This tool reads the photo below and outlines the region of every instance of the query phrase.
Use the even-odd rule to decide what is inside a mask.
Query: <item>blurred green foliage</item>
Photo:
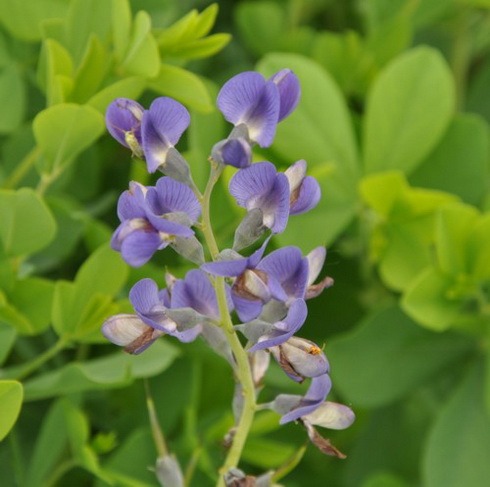
[[[351,405],[358,417],[354,427],[328,436],[349,457],[342,462],[308,449],[299,465],[280,482],[287,487],[331,485],[337,487],[485,487],[490,479],[490,225],[489,170],[490,2],[483,0],[249,0],[211,4],[207,1],[133,0],[0,0],[0,186],[0,439],[1,485],[28,487],[107,485],[138,487],[158,485],[148,467],[155,462],[141,379],[149,377],[154,401],[169,443],[181,460],[197,462],[192,486],[213,486],[223,453],[221,441],[233,422],[229,407],[234,383],[225,362],[198,342],[184,346],[165,338],[138,357],[126,356],[105,341],[98,329],[106,316],[128,311],[127,290],[138,278],[151,276],[163,285],[163,265],[182,277],[189,266],[168,250],[142,269],[129,269],[107,244],[115,224],[115,203],[130,179],[151,183],[141,164],[104,134],[104,109],[117,96],[139,99],[145,105],[158,95],[173,96],[191,110],[192,122],[181,149],[191,164],[196,183],[202,188],[208,172],[206,158],[213,143],[226,135],[226,125],[213,105],[219,84],[242,70],[255,69],[267,75],[288,66],[300,77],[303,93],[298,109],[280,125],[273,147],[255,152],[255,160],[270,160],[283,168],[302,158],[322,186],[323,200],[312,212],[292,218],[285,233],[274,238],[274,245],[299,245],[305,252],[320,244],[330,249],[325,272],[334,277],[337,285],[312,302],[304,335],[326,345],[334,380],[333,398]],[[259,412],[244,454],[244,469],[251,473],[275,468],[293,459],[304,441],[304,432],[295,424],[279,427],[276,414]],[[215,225],[222,248],[229,245],[241,214],[226,191],[227,173],[213,200]],[[299,393],[302,389],[273,367],[266,379],[264,400],[280,392]]]

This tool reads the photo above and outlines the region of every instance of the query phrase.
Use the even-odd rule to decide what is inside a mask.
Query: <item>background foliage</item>
[[[163,265],[182,277],[187,265],[168,250],[142,269],[129,269],[107,244],[115,224],[115,202],[129,179],[152,182],[141,165],[104,133],[103,114],[108,103],[118,96],[139,99],[145,106],[157,95],[173,96],[192,111],[192,124],[181,146],[201,187],[208,173],[206,158],[213,143],[226,135],[227,127],[213,105],[219,84],[242,70],[256,69],[268,75],[286,66],[300,77],[304,95],[295,113],[281,124],[273,147],[255,152],[255,160],[270,160],[282,168],[303,157],[323,188],[323,200],[313,212],[295,218],[274,245],[294,244],[306,251],[324,243],[330,249],[325,270],[337,284],[311,304],[305,335],[325,345],[331,364],[335,398],[352,406],[358,417],[352,428],[329,436],[349,457],[343,462],[308,449],[300,465],[282,481],[287,487],[332,485],[337,487],[484,487],[490,476],[490,327],[489,101],[490,65],[490,3],[486,0],[312,0],[219,2],[220,9],[204,1],[136,0],[0,0],[0,129],[1,151],[0,184],[0,413],[0,466],[2,486],[109,485],[140,487],[157,485],[148,467],[156,458],[148,423],[142,378],[149,378],[156,408],[170,445],[181,459],[195,463],[194,486],[212,485],[223,453],[221,440],[233,420],[229,408],[233,385],[226,363],[199,343],[183,346],[174,340],[161,340],[139,357],[127,356],[103,339],[99,330],[105,317],[128,309],[127,290],[137,279],[148,275],[163,283]],[[279,428],[275,413],[259,413],[244,454],[245,470],[252,472],[275,468],[290,459],[305,440],[297,424]],[[222,188],[217,190],[214,219],[223,246],[230,241],[240,213]],[[266,381],[271,398],[278,391],[299,392],[278,369],[271,369]]]

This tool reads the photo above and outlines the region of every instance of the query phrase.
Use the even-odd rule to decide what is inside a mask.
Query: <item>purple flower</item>
[[[272,297],[279,300],[286,299],[284,292],[279,284],[274,278],[270,278],[263,272],[256,270],[256,268],[265,251],[269,239],[266,239],[261,247],[249,257],[243,257],[239,254],[233,251],[226,251],[221,254],[225,259],[204,264],[200,267],[205,271],[214,275],[225,277],[236,277],[235,281],[231,289],[231,296],[238,315],[243,322],[251,320],[257,317],[260,313],[264,304],[269,301]]]
[[[245,72],[231,78],[221,89],[217,100],[218,107],[226,119],[236,126],[245,125],[248,130],[248,135],[251,140],[263,148],[271,145],[275,134],[277,123],[289,114],[297,104],[300,94],[299,80],[290,70],[281,70],[266,81],[260,73],[254,72]]]
[[[310,176],[306,176],[306,161],[300,160],[288,168],[284,173],[288,179],[290,192],[290,214],[294,215],[306,212],[315,207],[318,203],[321,197],[321,192],[320,187],[316,179]]]
[[[270,323],[260,320],[254,320],[244,324],[235,327],[246,336],[252,345],[249,351],[252,352],[278,346],[290,339],[301,327],[305,322],[307,315],[307,310],[306,303],[301,298],[292,303],[290,307],[287,311],[287,315],[281,320],[274,323]]]
[[[150,327],[176,337],[183,342],[188,342],[192,341],[198,336],[201,331],[201,325],[196,325],[188,328],[189,323],[177,323],[166,314],[169,309],[168,294],[165,290],[159,291],[157,285],[152,279],[147,278],[139,281],[132,287],[129,296],[136,313],[141,320]],[[172,293],[175,291],[175,284]]]
[[[302,382],[307,377],[316,377],[329,372],[329,363],[323,351],[314,343],[306,339],[293,336],[278,346],[269,349],[276,360],[290,378],[298,382]]]
[[[307,393],[303,397],[295,395],[279,395],[274,402],[274,409],[283,415],[280,422],[282,424],[302,418],[312,413],[322,405],[331,388],[332,383],[328,374],[324,374],[313,378]]]
[[[231,180],[229,188],[231,193],[237,201],[238,205],[245,208],[249,211],[256,208],[262,210],[263,220],[263,225],[271,229],[274,234],[281,233],[285,228],[288,220],[290,205],[289,187],[288,178],[282,173],[277,173],[275,166],[269,162],[256,163],[249,167],[238,171]]]
[[[146,160],[149,173],[155,172],[160,166],[165,165],[169,150],[175,146],[190,123],[190,117],[189,113],[185,107],[174,99],[167,97],[160,97],[153,101],[148,111],[145,112],[142,120],[141,131],[142,145]]]
[[[109,105],[106,111],[106,125],[109,132],[116,140],[124,146],[132,150],[135,156],[142,158],[143,154],[141,147],[141,122],[145,110],[140,104],[135,101],[125,98],[117,98]]]
[[[120,251],[123,258],[129,265],[137,267],[146,263],[157,250],[165,248],[171,241],[174,236],[191,237],[194,233],[189,227],[196,221],[200,214],[200,204],[190,188],[184,184],[167,177],[162,177],[157,182],[155,187],[147,187],[135,182],[130,182],[130,189],[122,194],[118,202],[118,215],[121,223],[112,237],[111,245],[114,250]]]
[[[237,168],[245,168],[251,165],[252,159],[252,153],[250,145],[242,136],[237,138],[229,138],[221,141],[214,145],[212,152],[212,157],[216,162],[233,166]]]

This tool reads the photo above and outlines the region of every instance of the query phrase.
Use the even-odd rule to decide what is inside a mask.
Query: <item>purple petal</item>
[[[244,72],[232,78],[222,87],[217,100],[218,107],[228,121],[236,125],[243,123],[248,127],[250,138],[262,147],[268,147],[272,142],[274,137],[279,114],[280,100],[278,87],[272,82],[266,82],[261,74],[254,72]]]
[[[232,290],[232,299],[238,316],[242,322],[247,322],[257,318],[262,310],[263,304],[260,300],[251,300],[239,297]]]
[[[170,221],[163,216],[159,216],[149,213],[148,214],[148,219],[156,231],[166,233],[164,234],[186,237],[190,237],[194,235],[194,231],[188,227],[177,222]]]
[[[213,287],[205,272],[195,269],[188,272],[184,280],[180,280],[175,283],[172,290],[171,299],[171,308],[178,308],[189,307],[201,314],[215,319],[219,319],[219,311],[215,292]]]
[[[325,246],[319,246],[312,250],[306,257],[308,261],[309,272],[307,285],[310,286],[316,280],[320,273],[323,267],[326,258],[327,252]]]
[[[331,429],[340,430],[347,428],[355,421],[355,414],[348,406],[330,401],[325,401],[315,410],[311,413],[307,414],[303,419],[314,425],[320,426]]]
[[[248,261],[247,257],[246,258],[228,261],[218,261],[206,263],[201,265],[201,269],[211,274],[224,277],[234,277],[238,276],[244,272],[247,267]]]
[[[153,231],[141,230],[135,230],[125,237],[122,242],[120,251],[123,258],[126,263],[134,267],[138,267],[144,265],[152,256],[156,251],[162,248],[162,241],[157,233]]]
[[[174,212],[183,212],[187,214],[192,222],[198,221],[201,211],[201,207],[197,198],[193,192],[188,186],[169,177],[161,177],[156,184],[156,192],[151,204],[153,212],[159,215]]]
[[[298,299],[293,302],[289,309],[288,314],[284,320],[274,324],[275,330],[270,335],[263,338],[249,350],[251,352],[277,346],[281,344],[290,338],[301,328],[305,321],[307,316],[307,307],[305,301],[301,299]]]
[[[138,142],[141,142],[140,126],[144,111],[143,107],[135,101],[124,98],[117,98],[107,107],[105,118],[107,128],[110,134],[120,143],[124,146],[130,148],[126,140],[126,132],[132,132]]]
[[[256,268],[262,258],[267,246],[267,245],[272,237],[273,236],[268,236],[263,243],[260,248],[250,255],[248,259],[248,263],[247,268],[252,269]]]
[[[306,175],[307,164],[305,160],[299,160],[293,164],[289,167],[288,167],[284,173],[288,178],[290,189],[291,194],[298,189],[302,183]]]
[[[292,193],[291,198],[290,214],[294,215],[303,213],[315,207],[321,199],[321,190],[319,184],[314,177],[308,176],[303,181],[297,191]]]
[[[241,137],[234,139],[227,139],[219,142],[212,148],[212,158],[219,163],[233,166],[237,168],[244,168],[249,167],[252,161],[252,153],[250,145],[243,137]]]
[[[277,174],[275,182],[270,194],[265,196],[258,201],[255,206],[261,209],[263,213],[263,217],[264,225],[270,228],[272,233],[275,234],[281,233],[285,229],[289,215],[289,184],[285,174]]]
[[[175,337],[180,341],[184,343],[186,343],[194,341],[201,332],[203,327],[199,324],[192,328],[179,332],[181,331],[175,331],[171,333],[170,334]]]
[[[146,315],[152,312],[156,306],[161,306],[161,301],[157,284],[151,278],[146,278],[135,283],[130,291],[129,296],[132,305],[137,313],[144,315]]]
[[[283,416],[280,421],[280,425],[298,419],[303,416],[310,414],[318,408],[324,401],[331,388],[331,380],[328,374],[323,375],[312,379],[311,384],[305,396],[301,399],[296,407],[288,413]]]
[[[118,216],[121,221],[129,219],[140,218],[145,218],[146,216],[144,208],[145,206],[145,195],[147,188],[139,183],[131,181],[129,190],[124,191],[119,198],[117,208],[117,212]]]
[[[171,98],[165,97],[161,97],[154,100],[149,109],[143,117],[141,130],[142,144],[146,159],[149,172],[154,173],[160,165],[164,164],[168,150],[176,144],[190,123],[190,118],[189,113],[183,105]]]
[[[273,75],[270,79],[272,81],[276,84],[279,90],[280,100],[280,109],[278,119],[279,122],[289,115],[295,108],[298,104],[301,92],[299,80],[295,74],[289,69],[282,69]]]
[[[302,256],[300,249],[292,246],[288,246],[274,251],[264,258],[257,268],[277,279],[289,297],[303,298],[305,294],[308,280],[308,275],[309,271],[308,260]]]
[[[250,201],[269,193],[274,185],[277,172],[275,166],[269,162],[258,162],[247,168],[239,170],[231,179],[229,187],[230,192],[236,199],[239,206],[249,209],[248,205]]]

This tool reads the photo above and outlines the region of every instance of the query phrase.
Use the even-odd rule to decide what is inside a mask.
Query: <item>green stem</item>
[[[255,393],[255,388],[247,352],[244,349],[235,331],[229,312],[225,287],[224,277],[217,277],[214,282],[220,316],[220,325],[224,332],[230,345],[236,364],[235,370],[236,380],[240,383],[244,400],[242,413],[237,425],[231,446],[221,468],[217,487],[224,487],[224,476],[228,470],[238,465],[253,419],[256,410]],[[211,160],[212,167],[208,183],[201,201],[202,207],[202,228],[206,243],[214,261],[219,253],[219,249],[212,228],[210,216],[210,202],[212,191],[223,169],[222,165],[217,164]]]
[[[20,371],[16,375],[15,380],[23,380],[34,372],[45,363],[48,361],[67,346],[69,342],[69,340],[61,336],[56,343],[50,348],[40,355],[31,361],[25,364]]]
[[[74,459],[68,459],[59,465],[54,471],[50,478],[43,483],[43,487],[55,487],[56,485],[60,485],[59,482],[64,475],[69,471],[79,465]]]
[[[156,412],[153,400],[151,394],[148,379],[144,379],[144,383],[146,399],[147,406],[151,427],[152,434],[159,458],[164,457],[168,455],[168,451],[162,431],[159,422]]]
[[[39,147],[35,146],[29,152],[16,167],[16,168],[10,175],[4,184],[4,188],[10,189],[15,188],[18,184],[24,177],[27,173],[35,164],[40,154],[40,150]]]

